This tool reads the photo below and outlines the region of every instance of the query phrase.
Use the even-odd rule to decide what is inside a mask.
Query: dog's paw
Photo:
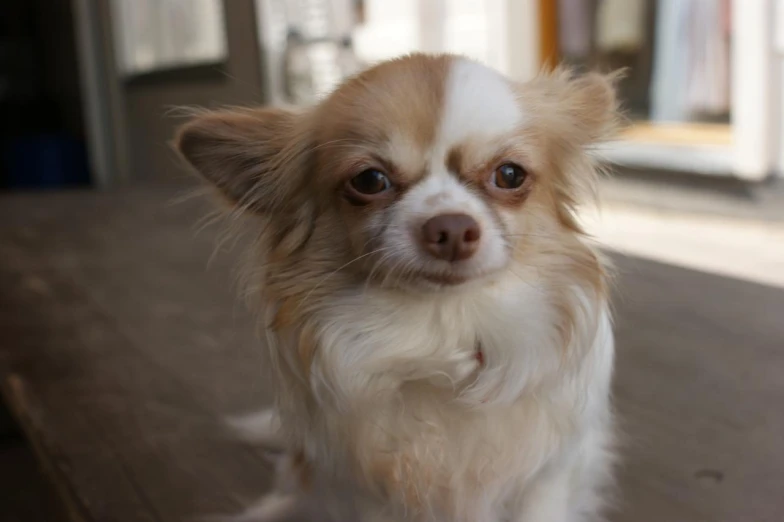
[[[226,418],[225,423],[228,428],[234,435],[238,439],[261,446],[266,449],[271,450],[279,450],[284,449],[285,445],[280,434],[280,422],[277,413],[273,408],[246,415]]]
[[[300,512],[299,499],[296,495],[290,494],[270,493],[264,498],[234,520],[237,522],[280,522],[290,520]]]
[[[272,492],[263,497],[263,498],[244,511],[238,514],[228,515],[211,515],[198,517],[195,522],[289,522],[293,520],[300,520],[299,498],[295,495],[280,494],[276,492]]]

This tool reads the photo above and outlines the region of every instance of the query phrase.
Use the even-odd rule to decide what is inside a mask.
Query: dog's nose
[[[425,249],[436,258],[451,261],[465,260],[471,257],[477,250],[481,233],[480,225],[471,217],[465,214],[442,214],[429,219],[422,227],[422,238]]]

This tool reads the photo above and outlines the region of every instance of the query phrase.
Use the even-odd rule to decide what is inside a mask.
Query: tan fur
[[[332,124],[315,134],[321,144],[335,144],[340,149],[344,148],[339,139],[350,152],[367,152],[370,145],[374,148],[371,152],[377,153],[386,151],[395,139],[405,139],[407,144],[424,151],[432,144],[440,116],[439,112],[443,104],[445,78],[452,58],[448,56],[413,55],[407,58],[385,62],[348,81],[317,109],[318,119]],[[318,155],[328,157],[328,162],[339,160],[342,150],[330,150],[328,145]],[[407,165],[401,165],[401,176],[412,177],[418,173]],[[395,162],[404,158],[394,157]]]

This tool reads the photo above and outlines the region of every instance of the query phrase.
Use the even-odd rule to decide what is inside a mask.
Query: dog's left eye
[[[515,189],[521,187],[527,176],[527,172],[519,165],[512,163],[508,163],[500,166],[494,171],[492,181],[495,186],[502,189]]]
[[[375,169],[367,169],[350,180],[349,184],[352,189],[358,193],[364,195],[374,195],[382,193],[391,187],[391,183],[388,177],[382,171]]]

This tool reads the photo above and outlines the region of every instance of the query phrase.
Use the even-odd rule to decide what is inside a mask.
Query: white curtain
[[[227,57],[227,49],[223,5],[221,0],[112,0],[111,11],[118,65],[122,75],[136,75],[165,69],[219,62]]]
[[[653,75],[651,86],[651,117],[652,121],[673,122],[686,121],[705,114],[726,114],[730,109],[730,52],[729,43],[730,31],[729,0],[659,0],[656,26]]]

